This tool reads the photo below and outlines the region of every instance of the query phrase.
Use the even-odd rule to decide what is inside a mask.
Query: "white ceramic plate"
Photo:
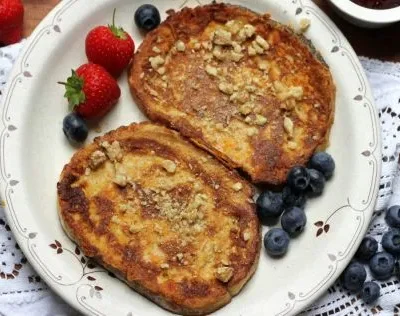
[[[64,0],[44,20],[29,39],[9,78],[8,88],[2,100],[1,113],[1,193],[6,202],[8,219],[20,246],[31,263],[49,285],[72,306],[88,315],[163,315],[168,313],[136,293],[101,269],[92,265],[66,236],[59,223],[56,207],[56,183],[63,165],[68,162],[75,149],[68,144],[62,132],[62,120],[68,110],[63,96],[64,88],[55,83],[69,76],[71,69],[85,62],[84,37],[93,26],[109,23],[113,8],[117,8],[118,22],[132,34],[138,45],[142,37],[132,22],[136,7],[146,2],[152,2],[164,13],[167,9],[204,4],[208,0],[95,0]],[[328,183],[324,196],[309,202],[307,209],[308,225],[302,237],[292,241],[288,255],[279,260],[272,260],[262,251],[258,270],[243,291],[227,306],[218,311],[215,315],[293,315],[306,307],[329,287],[340,274],[353,255],[367,228],[376,200],[380,170],[380,133],[369,87],[363,71],[355,54],[344,37],[331,21],[309,0],[267,0],[249,1],[231,0],[235,4],[241,4],[260,12],[269,12],[280,22],[297,24],[301,18],[311,19],[311,26],[307,34],[330,66],[337,86],[337,109],[329,150],[337,162],[337,171],[333,180]],[[145,119],[132,100],[125,75],[119,81],[123,92],[121,102],[102,122],[103,132],[131,122]],[[97,135],[93,132],[90,139]]]

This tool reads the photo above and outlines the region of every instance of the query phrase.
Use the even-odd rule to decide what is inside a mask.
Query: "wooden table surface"
[[[375,58],[387,61],[393,61],[400,62],[400,23],[388,27],[383,29],[371,30],[359,28],[345,21],[335,13],[329,5],[327,0],[314,0],[332,19],[342,31],[352,45],[358,55],[366,56],[371,58]],[[60,1],[58,0],[23,0],[25,7],[25,14],[24,35],[28,36],[45,15]]]

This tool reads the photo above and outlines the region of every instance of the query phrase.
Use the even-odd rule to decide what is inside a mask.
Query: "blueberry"
[[[365,237],[362,241],[357,251],[355,257],[361,260],[367,261],[377,252],[378,248],[378,243],[374,238],[370,237]]]
[[[309,168],[311,169],[315,169],[319,171],[324,175],[326,179],[328,179],[332,176],[335,169],[335,163],[331,155],[325,152],[319,152],[314,154],[311,158],[309,162]]]
[[[362,289],[361,294],[361,296],[363,300],[366,304],[370,304],[373,303],[379,298],[380,294],[380,286],[375,282],[369,281],[371,282],[365,282]]]
[[[343,285],[347,290],[357,292],[361,289],[366,279],[367,275],[366,271],[363,265],[357,262],[351,262],[344,271],[342,275],[342,281]]]
[[[381,280],[385,280],[390,278],[394,270],[395,265],[395,261],[394,256],[387,252],[378,252],[370,259],[369,264],[372,273],[376,279]]]
[[[296,236],[300,234],[304,229],[305,226],[307,222],[306,216],[304,210],[298,207],[294,207],[286,209],[282,216],[281,221],[282,228],[291,236]]]
[[[277,193],[269,191],[265,191],[261,193],[256,202],[257,206],[257,212],[259,219],[263,222],[269,218],[274,217],[278,217],[282,214],[283,210],[283,204],[282,193]]]
[[[288,184],[294,191],[301,192],[305,191],[309,185],[310,181],[310,177],[306,168],[301,166],[294,166],[289,172],[287,179]]]
[[[65,135],[68,139],[70,141],[73,143],[80,143],[84,141],[87,137],[88,135],[88,128],[86,122],[79,116],[75,113],[70,113],[64,118],[63,123],[63,131]]]
[[[321,195],[324,189],[326,180],[323,174],[317,170],[313,169],[308,169],[308,173],[310,177],[309,189],[308,190],[309,195],[314,197],[319,196]]]
[[[135,13],[134,19],[137,26],[137,27],[146,31],[149,31],[154,29],[160,24],[161,20],[160,14],[157,8],[154,6],[150,4],[144,4],[137,9]]]
[[[383,235],[381,243],[383,248],[388,252],[392,254],[396,255],[400,254],[400,231],[396,229],[392,229],[394,230],[390,230]]]
[[[264,245],[268,254],[272,256],[282,256],[287,252],[290,240],[289,236],[285,231],[280,228],[273,228],[267,232],[264,236]]]
[[[386,214],[385,219],[389,226],[393,227],[400,228],[400,206],[398,205],[397,205],[390,207],[386,212]]]
[[[293,190],[289,187],[288,186],[283,189],[282,195],[284,204],[287,207],[298,206],[296,207],[304,208],[304,207],[306,203],[306,197],[303,193],[297,192]]]

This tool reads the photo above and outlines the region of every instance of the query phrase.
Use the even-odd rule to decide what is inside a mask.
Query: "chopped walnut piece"
[[[157,69],[157,71],[160,75],[164,75],[166,71],[166,68],[165,67],[161,67]]]
[[[306,32],[309,28],[311,24],[311,21],[309,19],[305,18],[304,18],[300,20],[299,25],[300,29],[299,29],[302,33]]]
[[[243,234],[243,240],[246,241],[250,240],[251,236],[251,233],[248,231],[244,231]]]
[[[124,171],[120,169],[118,171],[117,169],[115,176],[113,180],[114,183],[121,187],[126,187],[128,183],[128,177]]]
[[[232,267],[218,267],[216,271],[216,278],[224,283],[227,283],[232,278],[234,270]]]
[[[208,74],[212,76],[217,76],[218,74],[218,70],[217,68],[210,65],[206,65],[206,68],[205,69],[207,73]]]
[[[218,87],[220,91],[226,94],[231,95],[233,94],[234,90],[233,85],[225,82],[221,82]]]
[[[254,26],[249,24],[245,24],[239,31],[238,36],[238,40],[242,42],[250,38],[254,35],[255,31],[256,30]]]
[[[185,43],[183,41],[179,40],[178,40],[175,45],[175,46],[177,50],[177,51],[182,52],[184,52],[186,48]]]
[[[242,105],[239,108],[239,112],[244,115],[247,115],[251,113],[254,106],[254,105],[250,103],[246,103]]]
[[[255,47],[249,46],[248,47],[248,55],[251,56],[255,56],[257,53],[255,49],[253,48]]]
[[[158,54],[162,52],[161,51],[157,46],[154,46],[152,49],[152,51]]]
[[[135,234],[141,231],[142,229],[143,231],[143,227],[140,225],[131,225],[129,228],[129,232],[133,234]]]
[[[150,63],[152,68],[155,70],[159,67],[165,63],[165,59],[163,58],[159,55],[158,55],[154,57],[150,57],[149,60]]]
[[[213,37],[213,39],[212,40],[214,44],[221,45],[231,45],[232,43],[232,34],[229,32],[222,29],[218,29],[214,32]]]
[[[293,141],[289,141],[288,144],[288,148],[292,150],[296,149],[297,147],[297,143]]]
[[[92,169],[96,169],[97,168],[104,163],[107,159],[107,158],[103,151],[97,150],[91,154],[89,164]]]
[[[179,252],[176,256],[177,260],[180,262],[182,262],[184,257],[184,254],[180,253]]]
[[[168,160],[164,160],[162,163],[163,168],[169,173],[175,173],[177,167],[174,161]]]
[[[238,92],[234,92],[230,97],[230,101],[236,101],[242,104],[247,103],[245,102],[249,101],[249,94],[248,92],[243,90],[243,91]]]
[[[291,137],[293,136],[294,125],[293,122],[289,117],[285,117],[283,123],[285,132]]]
[[[234,35],[238,33],[240,31],[242,23],[240,21],[236,20],[231,20],[227,22],[226,22],[225,26],[226,26],[230,33]]]
[[[118,162],[122,160],[123,156],[123,151],[118,141],[113,141],[111,145],[108,141],[105,141],[100,144],[106,151],[106,153],[109,159],[113,162],[117,161]]]
[[[237,192],[241,190],[242,190],[243,186],[244,185],[240,182],[238,182],[232,185],[232,189]]]
[[[239,53],[243,52],[242,51],[242,47],[239,43],[235,42],[232,42],[232,45],[234,52]]]
[[[162,263],[160,266],[161,269],[169,269],[169,264],[167,263]]]
[[[255,39],[255,42],[261,47],[265,50],[268,50],[269,48],[269,43],[262,37],[258,35],[257,35]]]
[[[269,62],[267,61],[261,60],[263,61],[259,61],[258,66],[259,69],[265,71],[269,71],[269,70],[271,66]]]
[[[266,124],[267,122],[267,118],[259,114],[256,114],[256,116],[254,122],[257,125],[261,126]]]

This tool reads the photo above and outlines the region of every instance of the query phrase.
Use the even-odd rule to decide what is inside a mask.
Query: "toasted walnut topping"
[[[232,95],[234,91],[234,88],[232,84],[225,82],[221,82],[218,87],[219,87],[219,90],[224,93],[230,95]]]
[[[121,222],[119,218],[118,217],[114,215],[114,216],[111,217],[111,222],[118,225],[122,223]]]
[[[243,234],[243,240],[246,241],[250,240],[251,236],[251,233],[248,231],[244,231]]]
[[[252,103],[246,103],[242,105],[239,108],[239,112],[244,115],[246,115],[250,114],[254,106]]]
[[[90,168],[86,168],[85,171],[85,176],[89,176],[91,173],[91,169]]]
[[[246,116],[245,120],[243,120],[247,123],[251,123],[252,120],[250,116]]]
[[[194,49],[196,50],[200,50],[201,48],[201,44],[198,42],[196,42],[193,46]]]
[[[229,32],[222,29],[218,29],[214,32],[213,37],[213,39],[212,40],[214,44],[221,45],[231,45],[232,43],[232,34]]]
[[[255,39],[255,42],[261,47],[265,50],[268,50],[269,48],[270,47],[268,42],[262,37],[258,35],[257,35]]]
[[[218,70],[217,68],[210,65],[206,65],[206,68],[205,69],[208,75],[209,74],[211,76],[217,76],[218,74]]]
[[[242,190],[243,186],[244,185],[240,182],[238,182],[232,185],[232,189],[235,191],[239,191]]]
[[[242,27],[244,28],[241,28],[238,34],[238,40],[242,42],[249,38],[250,38],[254,35],[255,31],[256,30],[254,26],[249,24],[247,24]]]
[[[251,93],[253,93],[257,91],[257,87],[253,85],[247,85],[246,87],[245,85],[245,90]]]
[[[224,55],[222,51],[222,47],[217,45],[216,45],[213,50],[213,52],[212,52],[214,57],[220,60],[223,60],[225,58]]]
[[[258,132],[257,128],[253,127],[249,128],[247,131],[247,135],[250,137],[256,135]]]
[[[109,159],[113,162],[117,161],[118,162],[122,160],[123,156],[123,151],[121,147],[119,142],[117,141],[112,142],[112,144],[111,144],[107,141],[101,143],[101,147],[103,147],[106,151],[106,153]]]
[[[175,173],[177,167],[175,163],[176,162],[174,162],[170,160],[164,160],[162,163],[163,168],[169,173]]]
[[[255,47],[249,46],[248,47],[248,55],[251,56],[255,56],[257,53],[255,49],[253,48]]]
[[[269,70],[271,66],[269,62],[267,61],[262,60],[258,62],[258,68],[261,70],[265,71],[269,71]]]
[[[154,57],[150,57],[149,60],[150,63],[152,68],[155,70],[159,67],[163,65],[165,63],[165,59],[159,55],[158,55]]]
[[[167,263],[162,263],[160,266],[161,269],[169,269],[169,264]]]
[[[296,149],[297,147],[297,143],[293,141],[289,141],[288,144],[288,148],[292,150]]]
[[[229,266],[230,265],[230,261],[228,259],[224,258],[222,260],[221,258],[221,263],[226,266]]]
[[[257,125],[261,126],[266,124],[267,122],[267,118],[259,114],[256,114],[256,116],[254,122]]]
[[[225,26],[226,26],[230,33],[232,33],[234,35],[238,33],[240,31],[242,23],[240,21],[236,20],[231,20],[227,22],[226,22]]]
[[[239,62],[244,56],[244,54],[235,52],[236,51],[231,51],[226,54],[226,58],[227,60],[231,60],[235,62]]]
[[[223,131],[224,129],[224,127],[222,123],[217,123],[215,126],[218,131]]]
[[[256,41],[253,41],[251,44],[252,48],[255,50],[256,54],[260,54],[260,55],[264,53],[264,48],[259,45],[258,44]]]
[[[211,42],[207,41],[205,41],[201,43],[201,46],[205,49],[211,51],[213,46]]]
[[[161,54],[161,50],[156,46],[155,45],[152,49],[152,51],[159,54],[160,52]]]
[[[236,42],[232,42],[232,45],[234,52],[239,53],[241,53],[243,49],[242,50],[242,46],[238,43]]]
[[[247,102],[248,100],[249,102],[249,93],[246,91],[244,90],[239,92],[235,92],[231,95],[230,100],[231,101],[236,101],[242,104]]]
[[[280,100],[286,100],[290,98],[301,99],[303,96],[303,87],[299,86],[288,87],[281,82],[279,81],[274,81],[273,83],[275,91],[279,93],[277,95]]]
[[[205,55],[204,53],[203,60],[206,61],[211,61],[213,57],[214,56],[210,53],[206,53]]]
[[[303,33],[307,31],[309,28],[311,24],[311,21],[309,19],[305,18],[301,19],[299,23],[300,31],[301,32]]]
[[[182,262],[184,257],[184,254],[180,253],[179,252],[176,256],[177,260],[180,262]]]
[[[157,69],[157,71],[160,75],[164,75],[166,71],[166,68],[165,67],[161,67]]]
[[[140,224],[135,224],[137,225],[131,225],[129,228],[129,232],[133,234],[140,232],[143,228]]]
[[[96,169],[97,168],[107,160],[107,158],[103,151],[97,150],[91,154],[89,164],[92,169]]]
[[[294,126],[293,122],[289,117],[285,117],[283,122],[285,131],[289,136],[292,136],[293,134]]]
[[[177,50],[177,51],[182,52],[184,52],[186,48],[186,46],[184,42],[180,40],[178,40],[175,44],[175,46]]]
[[[218,267],[216,271],[216,278],[224,283],[227,283],[232,278],[234,270],[232,267]]]
[[[164,75],[160,78],[164,81],[167,81],[168,78],[167,75]]]

